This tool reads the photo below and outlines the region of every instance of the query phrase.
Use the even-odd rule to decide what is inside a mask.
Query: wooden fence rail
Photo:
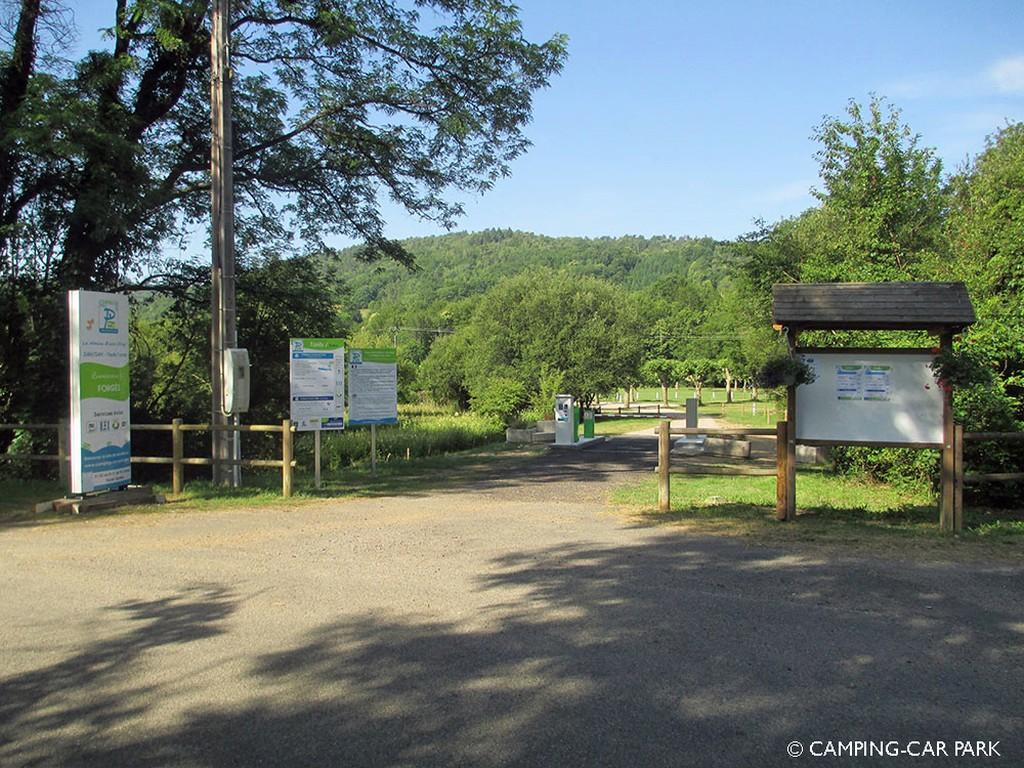
[[[670,512],[670,475],[674,473],[699,474],[775,475],[777,479],[776,517],[780,520],[792,519],[791,511],[796,507],[788,501],[794,496],[789,468],[789,454],[787,450],[787,421],[779,422],[775,429],[757,428],[673,428],[669,419],[662,420],[655,432],[658,436],[658,463],[657,470],[659,482],[658,508],[660,512]],[[759,436],[778,439],[775,470],[745,468],[732,470],[716,467],[677,469],[673,469],[671,463],[671,439],[672,435],[698,435],[732,437]]]
[[[657,418],[662,415],[662,404],[658,403],[653,405],[615,406],[596,406],[592,409],[595,414],[606,416],[633,416]],[[673,410],[670,408],[666,408],[666,413]]]
[[[282,473],[282,495],[287,499],[293,492],[294,448],[294,427],[287,418],[279,425],[230,425],[186,424],[180,419],[174,419],[171,424],[130,424],[131,431],[171,432],[171,456],[131,456],[131,463],[138,464],[172,465],[172,491],[175,496],[181,494],[184,487],[184,466],[213,466],[213,459],[204,457],[184,457],[184,432],[222,432],[281,433],[281,459],[261,459],[223,460],[223,464],[250,468],[257,467],[280,468]],[[68,423],[63,419],[60,423],[48,424],[43,423],[23,424],[0,423],[0,430],[56,430],[58,435],[58,454],[0,454],[0,460],[58,461],[60,471],[60,481],[67,486],[69,458],[68,445]]]

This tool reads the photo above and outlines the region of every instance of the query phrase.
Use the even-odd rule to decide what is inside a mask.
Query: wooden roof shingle
[[[777,284],[773,286],[773,324],[793,329],[854,330],[937,330],[957,332],[974,323],[976,316],[965,286],[962,282],[889,282],[885,283],[813,283]]]

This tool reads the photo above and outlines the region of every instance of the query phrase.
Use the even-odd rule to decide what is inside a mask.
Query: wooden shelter
[[[938,337],[941,351],[951,350],[953,337],[975,322],[975,313],[964,284],[957,282],[892,282],[888,283],[826,283],[780,284],[773,286],[773,327],[785,332],[792,356],[812,351],[798,347],[800,333],[808,330],[923,331]],[[962,526],[962,489],[956,481],[956,462],[951,390],[945,388],[942,395],[942,499],[940,509],[940,526],[946,530],[959,530]],[[787,521],[795,516],[795,458],[797,439],[797,409],[796,386],[788,387],[785,451],[779,446],[779,458],[786,462],[785,481],[780,471],[776,516]],[[862,350],[867,353],[893,350]]]

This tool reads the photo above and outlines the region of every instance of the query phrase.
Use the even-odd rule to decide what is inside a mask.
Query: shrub
[[[471,397],[471,406],[473,411],[484,416],[496,417],[506,424],[510,423],[514,416],[525,407],[528,401],[526,387],[520,382],[514,379],[506,377],[495,377],[483,383]]]

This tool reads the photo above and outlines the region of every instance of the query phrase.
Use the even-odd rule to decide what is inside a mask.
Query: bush
[[[833,464],[836,472],[848,475],[859,475],[890,483],[898,487],[910,489],[930,488],[934,490],[938,488],[939,454],[938,450],[927,450],[903,448],[875,448],[859,446],[837,446],[832,449]]]
[[[508,424],[528,403],[528,398],[526,388],[522,383],[514,379],[506,377],[495,377],[484,383],[477,391],[472,393],[471,400],[472,410],[479,414],[500,419],[504,424]]]

